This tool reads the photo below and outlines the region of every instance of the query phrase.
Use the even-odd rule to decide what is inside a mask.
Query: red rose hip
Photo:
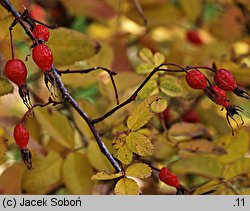
[[[50,70],[53,63],[53,56],[51,51],[49,47],[44,44],[40,44],[40,45],[35,46],[32,51],[32,57],[35,63],[45,72],[49,71]]]
[[[203,42],[200,35],[199,31],[195,30],[189,30],[191,31],[187,31],[186,36],[187,41],[188,41],[193,44],[198,46],[203,44]]]
[[[164,167],[160,170],[159,177],[159,179],[166,184],[173,187],[178,188],[179,188],[180,184],[179,183],[178,177],[174,174],[171,173],[168,168]]]
[[[25,83],[27,75],[27,70],[25,65],[24,62],[18,59],[11,59],[10,61],[9,59],[5,65],[5,72],[8,79],[14,83],[19,86],[21,86]]]
[[[26,148],[28,144],[29,140],[29,133],[26,127],[21,123],[19,123],[19,125],[18,123],[14,129],[14,132],[13,133],[16,144],[22,149],[22,148]]]
[[[225,91],[233,91],[237,88],[237,84],[235,79],[232,73],[229,71],[225,69],[219,69],[214,76],[214,80],[217,86],[221,89]]]
[[[32,31],[36,39],[43,40],[45,42],[47,42],[49,38],[50,34],[49,30],[46,26],[40,25],[36,25],[33,30],[34,31]]]
[[[203,73],[198,70],[193,70],[189,71],[186,75],[186,81],[191,88],[196,89],[200,89],[205,90],[207,86],[207,82],[206,77]]]

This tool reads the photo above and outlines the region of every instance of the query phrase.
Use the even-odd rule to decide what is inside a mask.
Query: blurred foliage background
[[[250,89],[250,0],[139,0],[148,21],[146,28],[132,0],[39,0],[35,1],[23,0],[11,0],[18,10],[23,12],[23,5],[30,11],[30,15],[39,21],[61,26],[54,30],[50,30],[51,36],[48,46],[52,49],[56,66],[61,70],[72,69],[82,69],[98,66],[107,67],[118,73],[115,78],[121,102],[127,99],[160,60],[186,66],[211,66],[213,62],[219,67],[225,67],[235,75],[239,86]],[[225,118],[225,111],[205,97],[202,92],[190,89],[185,83],[185,73],[156,75],[139,95],[139,99],[120,110],[110,117],[96,125],[104,142],[112,153],[123,161],[123,168],[128,168],[125,160],[118,154],[113,141],[119,132],[127,130],[126,121],[135,106],[143,99],[157,92],[154,80],[161,78],[162,89],[157,91],[165,100],[156,108],[157,114],[142,128],[136,131],[145,136],[152,142],[154,149],[152,156],[143,156],[133,155],[133,162],[145,162],[156,167],[168,166],[180,179],[182,184],[194,190],[195,195],[212,191],[213,194],[250,194],[249,120],[250,102],[228,93],[231,104],[240,106],[247,112],[243,116],[245,124],[239,128],[234,124],[236,132],[233,137]],[[13,139],[12,130],[27,110],[19,98],[17,88],[8,83],[3,71],[5,61],[11,57],[8,27],[14,19],[1,6],[0,11],[0,66],[1,70],[0,127],[0,194],[114,194],[114,186],[118,180],[96,181],[90,178],[98,171],[114,172],[113,168],[101,153],[91,133],[83,119],[67,104],[51,107],[35,108],[35,118],[30,118],[25,123],[31,134],[29,146],[33,155],[34,170],[30,171],[23,165],[19,151]],[[113,107],[116,103],[111,82],[107,74],[100,71],[83,75],[73,74],[63,75],[62,80],[72,95],[86,112],[93,118],[97,118]],[[28,82],[33,102],[46,102],[50,94],[44,83],[42,73],[29,56],[31,43],[21,27],[17,25],[13,32],[16,56],[23,60],[28,59],[25,63],[29,71]],[[144,179],[134,178],[143,194],[174,194],[176,190],[158,181],[158,173],[154,170],[151,177]],[[155,55],[154,64],[145,64],[145,51]],[[212,78],[211,73],[206,72],[207,78]],[[140,49],[144,49],[140,56]]]

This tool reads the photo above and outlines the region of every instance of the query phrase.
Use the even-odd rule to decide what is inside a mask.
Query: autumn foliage
[[[27,12],[23,21],[13,27],[12,33],[15,58],[13,58],[9,29],[15,17],[7,11],[0,0],[0,67],[2,71],[0,84],[0,194],[124,194],[128,195],[151,194],[250,194],[250,160],[249,155],[250,132],[250,104],[249,100],[250,74],[250,4],[248,0],[222,1],[184,0],[139,0],[146,20],[139,13],[133,1],[87,0],[83,1],[75,0],[42,1],[14,0],[10,1],[21,14]],[[107,158],[110,154],[113,163]],[[32,17],[39,21],[33,23]],[[14,71],[17,67],[23,71]],[[72,103],[73,98],[77,104]]]

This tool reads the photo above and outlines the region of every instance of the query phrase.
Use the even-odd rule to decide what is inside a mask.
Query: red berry
[[[27,70],[25,65],[24,62],[18,59],[12,59],[8,61],[7,62],[5,65],[5,71],[6,75],[10,81],[11,81],[17,85],[20,86],[24,84],[25,84],[26,79],[27,75]]]
[[[226,92],[218,87],[219,86],[213,86],[212,88],[215,92],[217,94],[213,94],[213,101],[219,105],[224,106],[222,107],[228,108],[229,106],[229,100],[227,99]]]
[[[43,40],[45,42],[47,42],[49,38],[50,35],[49,30],[46,26],[40,25],[36,25],[33,30],[34,31],[32,31],[36,39]]]
[[[32,56],[35,63],[45,72],[51,69],[51,67],[53,63],[53,56],[51,51],[49,47],[44,44],[40,44],[40,45],[35,46],[32,51]]]
[[[237,88],[237,84],[235,79],[232,73],[229,71],[225,69],[219,69],[214,76],[214,80],[217,86],[221,89],[225,91],[233,91]]]
[[[177,188],[179,187],[179,182],[178,177],[174,174],[171,173],[168,168],[164,167],[160,170],[159,177],[159,179],[163,182],[170,186]]]
[[[188,112],[187,110],[183,116],[183,121],[187,122],[194,123],[200,122],[200,118],[198,114],[193,110],[188,110]]]
[[[207,86],[207,83],[206,78],[204,74],[198,70],[193,70],[189,71],[186,75],[186,81],[191,88],[196,89],[200,89],[204,90]]]
[[[195,30],[191,30],[187,32],[186,35],[186,39],[191,43],[198,46],[203,44],[203,40],[201,38],[199,31]]]
[[[22,123],[18,123],[14,129],[13,135],[17,145],[22,149],[22,148],[26,148],[29,141],[29,133],[28,131]]]

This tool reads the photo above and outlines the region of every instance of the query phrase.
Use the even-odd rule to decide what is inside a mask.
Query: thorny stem
[[[96,67],[80,70],[69,70],[71,69],[63,70],[59,70],[57,71],[59,75],[66,74],[73,74],[77,73],[84,74],[94,71],[98,70],[102,70],[106,71],[109,75],[114,89],[116,101],[118,106],[119,104],[119,100],[117,88],[114,80],[113,75],[116,75],[117,73],[113,71],[108,69],[109,68],[102,67],[98,66],[100,67]]]
[[[108,150],[102,141],[98,132],[94,126],[91,121],[92,119],[81,109],[77,103],[68,92],[61,80],[58,73],[56,69],[53,65],[52,70],[52,72],[59,89],[62,94],[63,98],[63,100],[68,101],[76,110],[84,120],[85,120],[93,134],[95,139],[100,147],[101,151],[107,158],[113,166],[117,172],[121,172],[121,168],[118,163],[113,157]],[[6,9],[10,12],[11,12],[14,17],[20,19],[22,18],[21,14],[17,11],[13,5],[7,0],[0,0],[0,4]],[[23,27],[25,31],[32,41],[36,41],[36,40],[27,25],[25,24],[24,20],[19,21],[20,25]]]

